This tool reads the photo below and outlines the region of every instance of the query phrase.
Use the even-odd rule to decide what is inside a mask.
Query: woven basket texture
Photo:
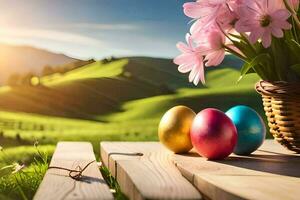
[[[275,82],[259,81],[256,85],[256,91],[262,95],[263,104],[264,108],[268,121],[270,132],[278,142],[290,150],[295,152],[300,153],[300,83]]]

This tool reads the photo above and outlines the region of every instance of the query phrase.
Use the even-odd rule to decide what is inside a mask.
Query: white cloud
[[[48,29],[39,29],[21,28],[1,27],[0,32],[0,37],[2,38],[9,37],[10,39],[14,38],[18,39],[22,38],[35,39],[40,39],[56,41],[61,42],[73,43],[81,45],[91,45],[95,46],[103,45],[103,44],[100,40],[78,34],[60,31]]]
[[[114,30],[118,30],[129,31],[138,30],[140,27],[138,25],[130,24],[110,24],[92,23],[76,23],[72,24],[67,24],[62,27],[71,28],[78,28],[89,29],[104,30],[109,31]]]
[[[43,28],[39,27],[26,27],[4,26],[0,26],[0,42],[18,45],[29,45],[49,50],[55,52],[63,53],[78,58],[88,58],[92,57],[101,58],[104,56],[116,55],[114,56],[144,55],[160,57],[170,57],[170,55],[176,55],[177,51],[174,44],[164,38],[157,38],[151,35],[143,34],[139,31],[133,32],[138,29],[145,31],[139,26],[124,24],[103,24],[77,23],[75,24],[63,25],[52,27]],[[99,29],[99,33],[94,36],[89,35],[93,31],[86,31],[89,33],[78,31],[80,30],[75,31],[71,26],[76,27],[80,27],[84,29]],[[118,33],[124,29],[124,33],[120,34],[120,33]],[[58,29],[63,27],[67,29]],[[101,30],[107,30],[102,33]],[[130,30],[134,31],[129,33],[128,32]]]

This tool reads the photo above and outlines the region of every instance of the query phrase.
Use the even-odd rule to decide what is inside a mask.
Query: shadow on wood
[[[299,171],[300,161],[299,156],[291,155],[282,155],[276,154],[278,155],[259,155],[232,157],[222,161],[216,161],[216,162],[224,164],[253,170],[258,171],[270,173],[280,175],[295,177],[300,177],[300,169]]]
[[[242,168],[249,169],[257,171],[270,173],[280,175],[295,177],[300,177],[300,172],[299,168],[300,164],[300,158],[298,154],[292,154],[288,155],[286,154],[269,151],[262,150],[258,150],[257,154],[246,156],[235,156],[229,157],[224,160],[216,161],[209,161],[212,162],[220,163],[224,164]],[[192,152],[188,154],[180,154],[183,156],[193,158],[201,157],[196,152]]]
[[[252,199],[293,200],[298,200],[300,195],[299,184],[300,186],[300,155],[289,151],[285,149],[280,145],[268,139],[259,149],[250,156],[240,156],[232,154],[227,159],[220,161],[214,161],[208,160],[192,152],[185,155],[174,155],[174,162],[184,177],[194,184],[202,194],[210,199],[221,199],[225,200],[242,199]]]

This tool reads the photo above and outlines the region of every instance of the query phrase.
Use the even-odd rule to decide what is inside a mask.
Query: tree
[[[21,84],[23,85],[32,86],[32,85],[31,81],[34,76],[35,78],[35,75],[31,72],[30,72],[26,74],[21,78]]]
[[[42,72],[42,76],[45,76],[50,75],[56,72],[54,71],[56,70],[52,69],[54,68],[49,65],[45,65],[47,66],[44,66]]]
[[[20,84],[21,78],[22,78],[20,74],[16,73],[14,73],[10,75],[6,82],[8,84],[6,85],[12,86],[16,86]]]

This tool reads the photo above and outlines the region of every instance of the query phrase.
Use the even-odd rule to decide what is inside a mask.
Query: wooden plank
[[[236,199],[255,199],[290,200],[288,199],[295,200],[300,198],[300,156],[285,149],[280,145],[270,140],[265,142],[263,146],[251,156],[240,156],[232,155],[224,161],[208,161],[204,158],[200,157],[195,153],[191,153],[186,155],[174,155],[174,161],[182,174],[200,190],[203,195],[211,199],[233,200]]]
[[[96,162],[93,162],[83,173],[83,180],[77,181],[73,179],[68,176],[68,172],[60,169],[48,169],[44,178],[34,198],[36,200],[48,200],[71,199],[114,199],[100,172]],[[58,144],[51,161],[50,166],[70,168],[70,169],[74,169],[78,166],[84,167],[88,163],[96,159],[95,157],[91,143],[83,142],[60,142]]]
[[[195,187],[186,180],[172,162],[171,158],[173,154],[162,147],[159,143],[153,142],[101,142],[101,153],[102,161],[110,170],[119,183],[123,193],[133,200],[140,199],[178,199],[182,200],[187,199],[201,199],[201,195],[195,188]],[[137,155],[141,153],[144,155]]]

